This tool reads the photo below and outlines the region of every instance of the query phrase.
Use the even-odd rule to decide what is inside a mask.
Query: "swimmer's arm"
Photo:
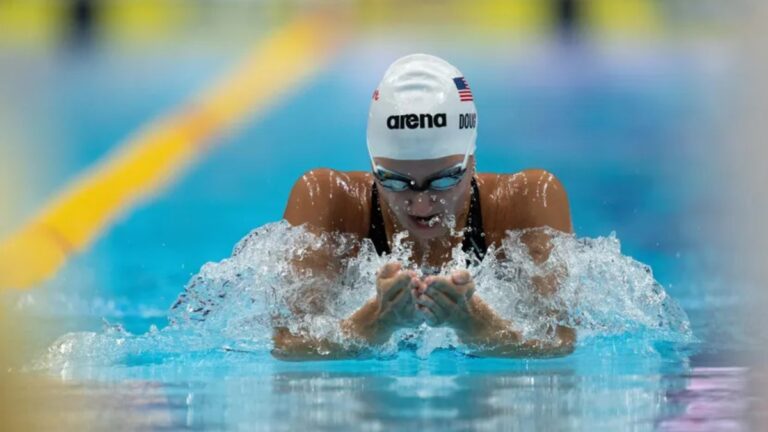
[[[521,241],[527,245],[529,254],[536,265],[541,266],[548,260],[552,249],[551,237],[546,231],[534,229],[527,232],[521,236]],[[531,285],[534,291],[544,298],[550,298],[558,292],[560,287],[560,281],[564,279],[567,274],[567,268],[559,265],[543,275],[536,275],[531,278]],[[555,344],[571,350],[567,354],[572,350],[576,340],[576,331],[571,328],[557,324],[554,329],[548,329],[554,333],[557,340]],[[567,317],[567,304],[565,308],[550,308],[546,313],[551,317],[559,317],[559,321],[564,321]],[[561,224],[561,231],[570,233],[570,219],[567,224]]]
[[[315,339],[305,335],[296,335],[292,333],[285,327],[276,327],[273,335],[274,347],[271,353],[276,358],[281,360],[290,361],[333,360],[360,358],[363,354],[360,350],[350,346],[346,346],[337,342],[324,339]]]
[[[528,170],[523,173],[527,178],[523,187],[536,188],[511,196],[499,203],[511,204],[511,208],[529,209],[521,220],[505,216],[508,209],[502,208],[494,215],[498,233],[509,230],[528,229],[521,237],[521,241],[528,247],[529,254],[536,265],[541,265],[547,261],[552,248],[551,238],[542,227],[547,227],[567,233],[573,232],[570,210],[567,194],[563,185],[555,176],[543,170]],[[576,340],[576,331],[568,327],[557,325],[550,340],[522,339],[522,335],[507,321],[498,316],[483,300],[476,295],[471,300],[474,318],[469,332],[456,332],[463,342],[476,348],[474,354],[482,356],[517,357],[547,357],[568,355],[573,351]],[[558,272],[563,274],[568,270],[561,268],[555,272],[533,277],[531,281],[532,288],[545,297],[557,293],[559,281]],[[518,190],[512,185],[506,185],[503,190],[512,191]],[[562,314],[568,311],[550,311],[554,314]],[[514,175],[507,180],[513,181]]]
[[[317,234],[339,230],[333,223],[339,218],[334,217],[333,182],[334,171],[324,169],[315,169],[304,174],[294,183],[284,214],[284,219],[294,226],[303,225],[311,232]],[[293,334],[286,327],[276,326],[273,332],[273,357],[285,360],[323,360],[353,358],[360,357],[363,353],[353,348],[353,344],[343,344],[335,341],[316,339],[304,334]],[[332,256],[329,250],[322,249],[304,255],[301,260],[293,260],[291,264],[298,273],[311,272],[312,277],[326,276],[331,280],[334,273],[339,271],[337,267],[338,262]],[[341,323],[341,328],[359,329],[359,333],[365,333],[365,326],[351,317]],[[311,297],[312,291],[317,288],[309,288],[304,298]],[[295,305],[289,305],[294,311],[294,315],[299,313]],[[313,313],[322,313],[322,310],[312,309]],[[334,195],[340,197],[339,192]]]
[[[545,228],[549,228],[566,233],[573,232],[568,196],[562,183],[553,175],[543,170],[530,170],[525,172],[529,179],[528,185],[534,185],[537,190],[521,197],[530,199],[526,206],[530,211],[522,226],[528,230],[522,234],[520,239],[527,247],[529,255],[535,265],[542,266],[548,261],[552,248],[551,236]],[[569,355],[573,350],[576,339],[575,329],[559,325],[549,331],[553,334],[552,340],[526,340],[523,344],[524,349],[547,356]],[[532,289],[544,298],[554,296],[559,289],[559,282],[567,272],[566,268],[558,267],[547,273],[532,277],[531,282]],[[561,316],[561,321],[567,310],[552,310],[547,311],[552,316]]]
[[[348,318],[340,322],[341,331],[346,340],[341,343],[324,339],[313,338],[306,335],[296,335],[292,333],[285,327],[276,327],[273,334],[274,349],[271,354],[278,359],[291,361],[318,360],[360,359],[374,356],[371,347],[382,344],[390,339],[393,329],[383,328],[376,319],[377,303],[372,299]]]
[[[470,300],[470,307],[472,311],[472,318],[464,328],[457,328],[456,333],[460,340],[469,347],[471,354],[484,357],[508,357],[512,358],[527,357],[555,357],[568,355],[573,352],[576,336],[575,331],[559,325],[553,338],[546,340],[529,339],[523,340],[521,333],[513,328],[512,324],[498,316],[479,296],[475,295]]]

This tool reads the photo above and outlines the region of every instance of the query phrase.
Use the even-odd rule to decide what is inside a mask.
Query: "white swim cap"
[[[477,114],[471,91],[461,72],[443,59],[425,54],[412,54],[396,60],[387,70],[378,87],[374,92],[370,108],[367,131],[367,143],[370,156],[404,160],[434,159],[458,154],[467,157],[475,151]]]

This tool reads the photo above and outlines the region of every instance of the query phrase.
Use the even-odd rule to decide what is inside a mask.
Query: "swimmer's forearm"
[[[358,358],[362,358],[367,356],[365,351],[353,345],[343,345],[337,342],[321,339],[311,338],[304,335],[294,335],[286,328],[276,328],[273,339],[274,343],[272,354],[275,358],[288,361],[329,360],[336,360]]]
[[[574,350],[575,334],[572,329],[560,326],[558,326],[556,340],[550,341],[545,341],[532,339],[522,342],[519,340],[506,340],[502,337],[497,339],[489,338],[483,342],[478,344],[466,343],[472,348],[471,354],[483,357],[521,358],[525,357],[534,358],[559,357],[571,354]]]
[[[567,327],[557,326],[555,339],[550,341],[534,340],[523,340],[520,332],[513,329],[510,323],[502,319],[483,301],[477,295],[471,299],[472,320],[464,327],[455,330],[460,340],[471,348],[474,355],[492,357],[551,357],[567,355],[572,352],[575,341],[575,331]]]
[[[395,329],[379,321],[378,306],[376,299],[372,299],[365,304],[348,318],[342,322],[341,327],[346,336],[367,345],[380,345],[388,341]]]
[[[382,344],[389,339],[393,330],[379,323],[376,302],[372,299],[352,315],[341,322],[341,329],[349,343],[343,344],[333,341],[292,334],[286,327],[276,328],[273,339],[274,343],[273,356],[285,360],[324,360],[362,358],[370,356],[370,347]]]

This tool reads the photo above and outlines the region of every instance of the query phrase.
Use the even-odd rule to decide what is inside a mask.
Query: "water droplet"
[[[364,247],[353,237],[336,233],[319,235],[281,221],[260,227],[235,246],[236,253],[226,260],[207,264],[187,284],[168,316],[169,325],[161,329],[151,328],[148,334],[132,335],[114,329],[100,333],[72,333],[59,338],[42,358],[35,362],[37,368],[59,370],[78,362],[114,363],[138,353],[191,352],[202,349],[220,349],[222,336],[235,341],[247,341],[249,350],[271,350],[273,322],[297,331],[306,331],[314,337],[340,337],[339,317],[358,309],[374,295],[376,273],[386,261],[395,260],[402,263],[404,269],[420,265],[413,258],[413,239],[406,230],[394,234],[390,254],[379,256],[367,240]],[[620,242],[615,236],[586,238],[550,231],[555,248],[544,266],[535,264],[521,238],[523,232],[509,232],[500,244],[491,246],[483,261],[469,266],[478,291],[502,318],[518,322],[527,337],[545,339],[553,336],[549,330],[562,323],[593,335],[610,335],[631,332],[642,337],[649,347],[657,340],[691,340],[690,324],[684,312],[653,278],[649,267],[621,253]],[[320,284],[294,266],[296,260],[308,259],[319,251],[335,257],[346,257],[354,249],[358,255],[348,260],[337,282]],[[433,328],[416,324],[413,329],[404,329],[400,336],[415,344],[419,356],[428,355],[436,349],[456,344],[455,334],[449,329]],[[530,287],[530,279],[558,266],[569,269],[552,300],[537,297]],[[469,257],[459,242],[446,263],[423,269],[444,274],[452,268],[465,267]],[[441,214],[439,218],[445,225],[455,227],[456,217],[450,214]],[[175,336],[179,330],[198,335],[188,342]],[[576,305],[562,315],[548,312],[563,305]],[[399,341],[382,348],[381,354],[392,355]]]

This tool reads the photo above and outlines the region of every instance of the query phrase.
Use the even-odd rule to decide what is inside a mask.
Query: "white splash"
[[[344,343],[338,324],[375,295],[375,276],[380,267],[390,260],[398,260],[407,268],[417,268],[411,259],[411,246],[405,233],[396,234],[390,256],[378,257],[370,240],[358,241],[350,236],[337,234],[316,235],[282,221],[265,225],[251,232],[236,245],[230,258],[217,263],[208,263],[190,280],[169,312],[169,326],[140,335],[131,335],[118,326],[108,326],[104,332],[71,333],[60,337],[32,367],[62,372],[73,365],[118,364],[136,356],[232,349],[264,352],[271,349],[272,326],[286,326],[293,332]],[[533,263],[521,238],[524,232],[510,232],[501,245],[490,249],[485,259],[469,267],[477,288],[476,293],[529,338],[547,338],[547,329],[556,323],[577,329],[580,344],[588,344],[591,337],[630,334],[648,341],[693,341],[686,315],[653,278],[650,267],[621,254],[619,240],[613,235],[591,239],[550,231],[553,247],[549,260],[538,266]],[[439,348],[460,347],[452,330],[422,327],[398,331],[379,354],[392,356],[399,347],[411,347],[422,357]],[[546,299],[531,288],[531,277],[558,273],[559,291]],[[441,268],[443,274],[465,266],[472,259],[458,245],[453,251],[452,260]],[[318,270],[299,270],[291,262],[310,261],[318,254],[325,255],[331,264]]]

